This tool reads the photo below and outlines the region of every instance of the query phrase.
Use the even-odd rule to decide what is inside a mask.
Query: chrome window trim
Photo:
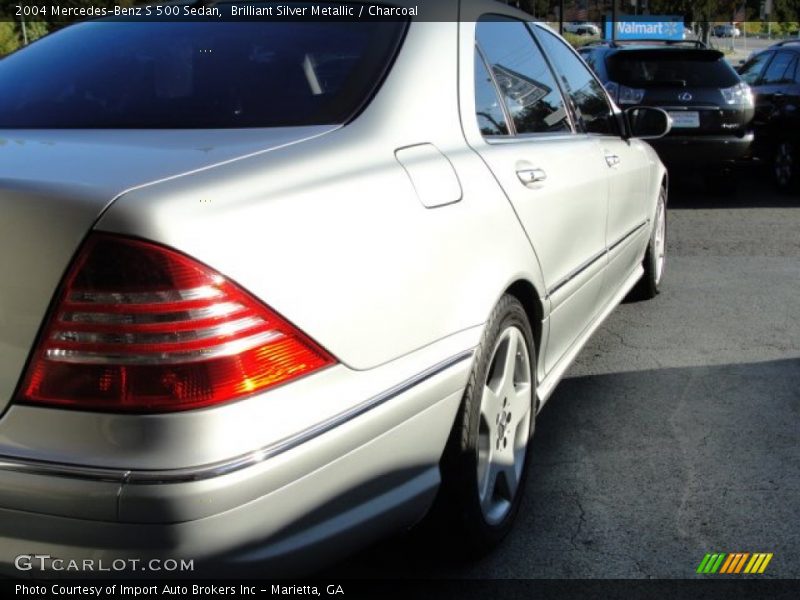
[[[573,136],[578,132],[571,106],[564,94],[563,88],[556,71],[553,68],[549,58],[542,48],[528,21],[522,20],[518,17],[500,13],[483,13],[476,23],[475,32],[475,44],[493,81],[497,93],[506,115],[510,135],[501,137],[513,140],[520,139],[539,139],[552,136]],[[521,23],[528,33],[534,46],[544,58],[547,69],[553,78],[562,101],[566,114],[566,119],[570,131],[548,132],[537,132],[519,133],[507,106],[505,97],[497,84],[491,64],[477,38],[477,30],[481,20],[487,18],[491,20],[491,16],[499,16],[509,21]],[[495,140],[502,136],[494,136]]]
[[[520,134],[513,136],[501,136],[483,137],[486,142],[492,144],[507,144],[526,143],[538,140],[569,140],[573,141],[583,134],[577,134],[573,132],[567,133],[536,133]]]
[[[497,82],[496,77],[482,49],[478,43],[476,37],[474,47],[476,56],[481,60],[485,70],[489,75],[498,103],[504,116],[506,126],[508,133],[504,134],[488,136],[483,136],[484,138],[501,139],[513,138],[517,135],[516,126],[511,115],[504,97],[501,92]],[[474,95],[477,100],[477,79],[474,83],[476,89]],[[476,120],[477,118],[477,104],[476,106]]]

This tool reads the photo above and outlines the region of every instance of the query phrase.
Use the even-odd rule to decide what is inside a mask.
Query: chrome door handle
[[[537,168],[525,169],[517,170],[517,175],[521,182],[526,185],[544,181],[547,179],[547,175],[545,171]]]
[[[620,162],[620,158],[618,155],[612,154],[606,154],[605,157],[608,166],[613,168],[614,167],[618,166]]]

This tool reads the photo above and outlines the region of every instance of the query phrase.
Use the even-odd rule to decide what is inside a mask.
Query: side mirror
[[[627,123],[630,137],[641,139],[658,139],[668,134],[672,128],[672,119],[666,111],[660,108],[639,106],[626,109],[624,113]]]

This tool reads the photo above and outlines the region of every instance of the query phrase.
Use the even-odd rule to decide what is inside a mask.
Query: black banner
[[[683,599],[752,598],[776,600],[800,598],[800,580],[726,579],[670,580],[360,580],[336,579],[293,581],[228,580],[217,581],[201,580],[144,580],[132,581],[98,580],[0,581],[0,591],[4,598],[57,599],[98,598],[102,599],[185,598],[306,598],[390,600],[394,599],[525,600],[550,598],[567,599]]]

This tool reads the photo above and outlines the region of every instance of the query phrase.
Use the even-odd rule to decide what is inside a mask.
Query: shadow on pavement
[[[739,166],[731,172],[730,190],[716,189],[706,181],[706,175],[700,171],[670,171],[670,184],[669,207],[673,209],[747,208],[777,208],[800,207],[800,190],[789,192],[783,192],[776,189],[766,168],[758,166]]]
[[[694,570],[706,551],[774,552],[775,560],[764,577],[800,577],[800,530],[795,517],[800,513],[800,445],[796,442],[800,424],[800,357],[766,362],[649,370],[566,378],[538,418],[530,476],[520,516],[512,533],[495,552],[470,564],[455,562],[438,542],[411,534],[385,541],[326,571],[323,575],[345,577],[597,578],[694,577]]]

